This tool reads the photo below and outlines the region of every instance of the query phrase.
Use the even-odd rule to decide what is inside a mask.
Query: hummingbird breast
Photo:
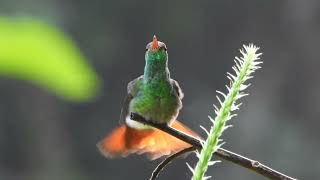
[[[169,80],[167,81],[159,82],[151,84],[143,84],[139,90],[137,94],[132,100],[129,105],[129,111],[138,113],[144,117],[148,120],[152,120],[157,123],[168,123],[176,118],[182,106],[182,103],[177,93],[173,87]]]

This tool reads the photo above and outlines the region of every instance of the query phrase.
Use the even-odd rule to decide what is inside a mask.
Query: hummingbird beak
[[[152,43],[151,47],[154,51],[155,50],[159,49],[159,46],[158,41],[156,36],[154,34]]]

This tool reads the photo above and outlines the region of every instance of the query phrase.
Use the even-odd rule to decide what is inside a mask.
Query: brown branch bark
[[[271,168],[263,164],[258,161],[254,160],[248,158],[232,152],[228,150],[221,148],[220,148],[213,154],[223,159],[234,163],[251,170],[265,177],[267,177],[273,180],[297,180],[297,179],[290,177]],[[131,119],[138,122],[154,127],[163,131],[181,140],[190,144],[198,150],[201,151],[202,147],[200,140],[197,139],[172,128],[166,124],[160,124],[154,123],[145,119],[140,115],[136,113],[131,113]],[[169,160],[168,162],[163,164],[161,167],[161,169],[156,172],[159,173],[164,166],[170,162]]]

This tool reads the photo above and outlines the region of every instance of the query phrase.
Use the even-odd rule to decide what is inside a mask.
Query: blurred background
[[[248,92],[250,96],[244,98],[238,116],[231,121],[233,127],[224,133],[223,138],[226,142],[224,148],[258,160],[282,172],[300,179],[320,179],[319,105],[320,95],[319,69],[320,13],[320,1],[314,0],[304,1],[294,0],[246,1],[226,0],[201,1],[183,0],[172,1],[124,0],[115,1],[51,0],[0,0],[0,180],[100,180],[147,179],[159,161],[149,161],[146,157],[134,155],[124,158],[110,160],[101,156],[96,148],[96,142],[118,125],[121,104],[126,92],[127,83],[143,73],[145,45],[150,41],[155,33],[161,41],[166,43],[168,48],[171,77],[178,80],[185,94],[184,107],[180,113],[179,119],[196,131],[204,135],[199,125],[206,127],[211,125],[206,115],[213,115],[213,104],[217,104],[215,89],[225,91],[224,85],[228,83],[226,72],[231,71],[234,57],[239,55],[238,49],[244,44],[253,43],[261,47],[263,68],[257,71]],[[248,170],[225,161],[208,169],[207,173],[216,179],[265,179]],[[193,154],[185,159],[181,159],[173,163],[161,173],[159,179],[189,179],[193,176],[185,164],[187,162],[194,166],[197,160]]]

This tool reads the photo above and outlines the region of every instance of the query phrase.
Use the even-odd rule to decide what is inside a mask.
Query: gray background
[[[213,113],[212,103],[217,103],[215,90],[225,90],[224,86],[227,82],[226,72],[231,71],[234,56],[239,55],[238,50],[242,45],[252,42],[262,47],[264,66],[256,73],[251,86],[247,91],[250,95],[244,99],[238,117],[231,120],[234,127],[224,132],[223,139],[227,142],[224,147],[249,157],[254,158],[276,169],[301,179],[320,179],[320,173],[319,111],[320,89],[319,77],[320,1],[314,0],[305,1],[299,0],[260,0],[252,1],[222,0],[204,1],[182,0],[173,1],[167,0],[156,1],[146,0],[91,1],[77,0],[0,0],[0,15],[18,16],[25,15],[37,17],[57,25],[74,39],[103,81],[103,88],[99,96],[91,103],[74,104],[53,96],[48,92],[25,82],[0,77],[0,180],[67,180],[71,179],[84,180],[96,180],[147,179],[158,162],[148,160],[143,156],[134,155],[127,158],[110,160],[102,157],[96,150],[95,143],[118,124],[119,116],[122,100],[126,93],[126,83],[143,73],[145,46],[155,34],[168,45],[169,61],[172,78],[178,80],[185,93],[184,106],[179,118],[191,128],[204,135],[198,125],[211,126],[206,116]],[[217,179],[265,179],[249,171],[227,161],[210,168],[207,174]],[[193,154],[187,158],[179,160],[172,164],[161,174],[159,179],[190,179],[192,175],[185,165],[186,161],[195,166],[196,160]]]

